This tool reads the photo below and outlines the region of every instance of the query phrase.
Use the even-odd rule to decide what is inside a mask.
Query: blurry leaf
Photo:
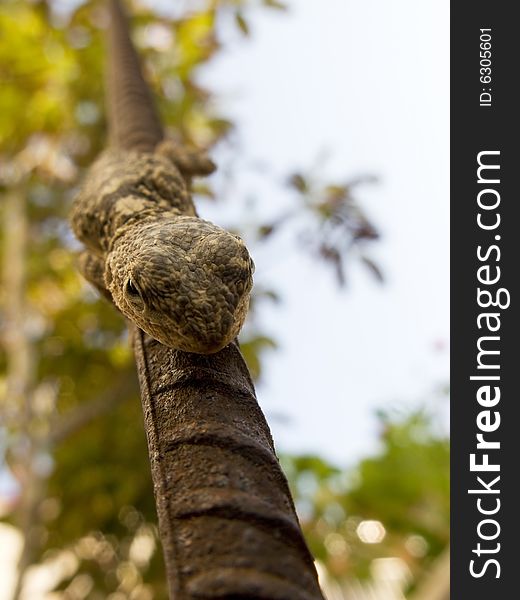
[[[301,193],[305,193],[308,191],[309,187],[306,180],[303,175],[299,173],[296,173],[289,177],[289,185]]]
[[[72,78],[76,76],[76,66],[70,49],[64,42],[62,32],[48,29],[44,14],[27,4],[9,2],[0,6],[0,69],[2,84],[2,92],[0,96],[0,152],[7,150],[13,152],[21,150],[28,137],[36,131],[52,133],[61,132],[71,126],[71,116],[70,112],[71,96],[68,86]]]
[[[364,255],[361,255],[360,259],[365,266],[369,269],[378,282],[382,283],[384,282],[384,278],[383,274],[381,270],[375,262],[371,259]]]
[[[325,201],[334,203],[347,198],[349,194],[349,190],[348,186],[344,185],[329,185],[325,187],[324,192],[327,200]]]
[[[282,225],[284,225],[289,221],[294,219],[297,215],[298,211],[290,210],[285,213],[280,215],[275,219],[268,223],[260,224],[257,229],[257,235],[260,240],[264,240],[269,237],[280,229]]]
[[[178,54],[178,60],[176,66],[176,72],[177,76],[184,80],[190,77],[192,69],[202,62],[209,59],[217,47],[214,28],[215,18],[214,11],[210,10],[211,11],[195,13],[179,22],[177,26],[175,41]]]
[[[335,270],[336,275],[339,285],[341,286],[345,285],[345,275],[343,265],[343,261],[342,257],[340,253],[336,248],[329,246],[323,243],[320,247],[320,254],[324,259],[332,264]]]
[[[253,379],[258,379],[261,374],[261,367],[260,354],[267,349],[277,349],[277,344],[272,338],[262,335],[257,335],[244,341],[240,339],[240,348],[246,362],[252,375]]]
[[[380,236],[377,230],[368,222],[364,222],[363,224],[356,228],[354,234],[356,239],[373,240],[377,240]]]
[[[258,226],[258,236],[260,239],[264,239],[268,237],[274,232],[276,228],[276,224],[267,224],[263,225]]]
[[[344,286],[346,278],[346,268],[352,256],[360,256],[361,242],[379,239],[379,234],[352,194],[352,189],[360,183],[371,181],[371,177],[365,176],[354,179],[348,184],[329,183],[325,185],[309,176],[305,176],[301,173],[294,173],[289,180],[291,187],[303,195],[304,204],[302,209],[312,218],[311,224],[297,232],[297,237],[304,248],[333,266],[339,286]],[[381,283],[382,275],[376,264],[366,264]],[[266,238],[272,232],[271,228],[262,232]],[[293,219],[294,214],[287,215]]]
[[[242,33],[243,35],[248,36],[250,35],[250,29],[248,23],[241,12],[238,10],[235,14],[235,21],[239,29]]]
[[[288,5],[284,3],[277,0],[263,0],[263,4],[267,7],[274,9],[285,11],[288,9]]]
[[[223,118],[212,118],[208,121],[209,125],[214,131],[217,137],[219,138],[225,135],[233,129],[234,125],[231,121]]]
[[[261,293],[262,297],[268,298],[269,299],[275,303],[279,303],[281,302],[281,298],[279,294],[272,290],[263,290]]]
[[[212,200],[216,199],[214,190],[205,182],[200,180],[196,180],[192,185],[192,191],[194,195],[201,196]]]
[[[313,207],[322,219],[328,220],[334,217],[337,212],[336,207],[328,200],[315,204]]]
[[[251,301],[253,310],[256,310],[258,301],[266,299],[274,303],[281,303],[281,296],[275,291],[271,289],[265,288],[259,285],[255,285],[252,292],[252,296]]]

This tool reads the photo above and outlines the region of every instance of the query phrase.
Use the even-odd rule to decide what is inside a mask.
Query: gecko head
[[[195,217],[180,216],[134,227],[116,240],[106,259],[105,282],[115,303],[122,313],[152,337],[165,345],[189,352],[208,354],[221,350],[237,336],[248,311],[254,265],[242,240],[219,227]]]

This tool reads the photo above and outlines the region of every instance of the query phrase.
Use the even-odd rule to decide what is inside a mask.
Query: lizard
[[[240,238],[198,216],[190,192],[192,176],[210,174],[216,167],[204,153],[187,150],[165,137],[150,91],[143,78],[136,52],[130,39],[126,19],[118,0],[109,0],[110,24],[108,35],[109,60],[107,82],[109,137],[108,147],[91,166],[73,203],[70,220],[73,231],[85,248],[79,258],[79,268],[86,279],[115,304],[121,313],[150,336],[165,345],[187,352],[211,354],[223,349],[237,337],[247,314],[253,280],[254,264],[244,243]]]
[[[110,9],[108,94],[109,147],[94,164],[74,204],[71,220],[74,231],[86,247],[79,261],[84,275],[136,325],[131,332],[138,370],[160,531],[171,598],[272,598],[296,600],[323,600],[312,558],[302,534],[286,478],[280,468],[269,428],[256,400],[253,383],[237,343],[232,343],[244,319],[252,283],[253,263],[242,241],[198,217],[188,190],[192,175],[210,173],[215,168],[206,156],[184,150],[165,138],[149,89],[143,79],[119,0],[108,0]]]

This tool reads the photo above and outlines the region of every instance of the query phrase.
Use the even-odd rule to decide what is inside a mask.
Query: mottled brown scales
[[[163,140],[153,152],[110,150],[101,155],[91,168],[73,207],[71,222],[75,233],[87,248],[80,261],[80,266],[85,277],[104,293],[109,295],[122,313],[155,339],[168,346],[191,352],[206,354],[221,350],[237,336],[246,316],[252,284],[253,263],[241,239],[198,217],[191,199],[186,181],[190,176],[210,173],[214,166],[205,156],[184,151],[172,143]]]

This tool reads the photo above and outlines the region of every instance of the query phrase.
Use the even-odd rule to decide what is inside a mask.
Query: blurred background
[[[199,214],[244,236],[256,263],[255,288],[250,316],[240,342],[256,383],[259,401],[269,421],[328,600],[447,600],[449,596],[449,316],[448,285],[449,2],[368,0],[132,0],[133,34],[172,137],[208,149],[220,168],[214,176],[194,184]],[[0,599],[167,599],[136,377],[123,319],[75,273],[73,239],[65,219],[83,172],[105,144],[102,32],[107,23],[102,1],[58,0],[3,0],[0,4],[0,195],[2,284],[0,306]]]

